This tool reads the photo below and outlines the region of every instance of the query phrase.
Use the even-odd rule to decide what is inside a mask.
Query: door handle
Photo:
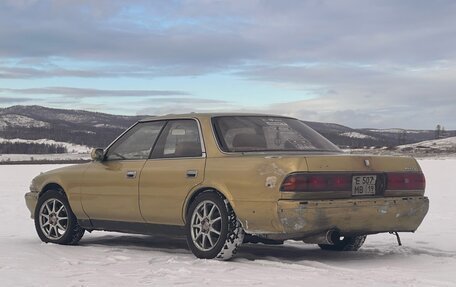
[[[187,170],[186,175],[189,178],[196,178],[198,174],[198,171],[196,170]]]
[[[137,172],[135,171],[127,171],[126,173],[126,177],[129,179],[133,179],[136,178]]]

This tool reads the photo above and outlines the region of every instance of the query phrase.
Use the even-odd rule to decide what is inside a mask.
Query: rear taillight
[[[426,185],[425,178],[423,173],[387,173],[387,190],[424,190]]]
[[[292,174],[286,177],[281,186],[281,191],[304,192],[331,191],[347,191],[351,190],[352,183],[351,180],[351,174],[302,174]]]

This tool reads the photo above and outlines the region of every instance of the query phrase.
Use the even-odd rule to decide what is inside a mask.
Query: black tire
[[[228,201],[215,192],[204,192],[196,197],[189,207],[186,218],[186,227],[187,243],[189,248],[196,257],[204,259],[210,259],[229,260],[236,252],[238,248],[243,242],[244,232],[241,225]],[[213,218],[210,213],[206,217],[202,216],[198,217],[195,213],[200,214],[207,207],[217,206]],[[207,250],[204,250],[206,241],[208,246]],[[221,234],[211,233],[213,230]],[[208,238],[211,237],[211,245]],[[198,241],[201,237],[201,243]],[[204,223],[207,218],[206,225]],[[215,218],[214,222],[211,221]]]
[[[73,213],[64,192],[60,190],[49,190],[42,195],[38,200],[34,215],[35,223],[35,227],[38,235],[42,241],[48,243],[48,242],[65,245],[73,245],[77,244],[84,234],[85,230],[79,226],[76,216]],[[61,211],[55,211],[55,209],[59,209]],[[50,211],[54,208],[54,212]]]
[[[319,246],[322,250],[339,251],[356,251],[360,249],[360,248],[363,244],[364,243],[367,236],[365,235],[361,235],[363,236],[342,237],[338,237],[336,241],[335,241],[333,245],[323,244],[318,244]]]

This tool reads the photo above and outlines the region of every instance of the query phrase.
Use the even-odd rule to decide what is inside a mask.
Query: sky
[[[0,4],[0,108],[15,105],[39,105],[58,108],[78,109],[128,115],[154,115],[190,112],[258,112],[292,116],[305,120],[338,123],[352,127],[434,129],[438,123],[448,129],[456,129],[456,1],[428,0],[377,1],[353,0],[214,1],[210,0],[167,1],[2,0]]]

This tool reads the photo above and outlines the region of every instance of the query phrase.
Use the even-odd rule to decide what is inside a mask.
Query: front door
[[[186,120],[173,120],[168,122],[156,143],[150,160],[146,162],[142,171],[139,184],[140,192],[140,206],[141,212],[145,220],[150,223],[177,225],[183,225],[183,220],[182,213],[185,200],[192,189],[203,181],[204,177],[205,155],[197,121],[192,119]]]
[[[126,132],[107,149],[103,162],[92,162],[85,172],[81,189],[81,200],[83,208],[91,220],[97,220],[143,222],[139,208],[138,188],[141,171],[149,156],[152,148],[164,124],[161,120],[156,122],[146,122],[137,124]]]

